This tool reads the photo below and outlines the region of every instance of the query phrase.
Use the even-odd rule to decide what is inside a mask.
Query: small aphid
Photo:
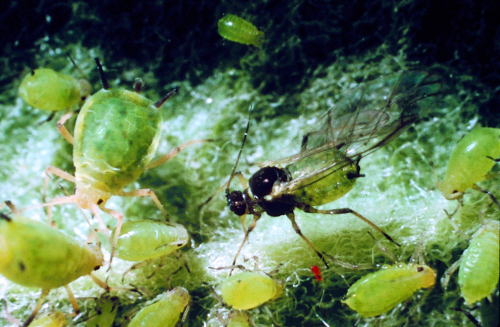
[[[248,310],[259,306],[269,301],[280,297],[284,288],[283,283],[278,280],[274,279],[263,273],[259,272],[244,271],[230,276],[223,281],[222,282],[219,287],[223,301],[229,306],[238,310]]]
[[[151,163],[160,139],[162,119],[160,109],[164,102],[176,93],[176,89],[172,90],[164,97],[155,103],[139,94],[143,81],[137,80],[133,92],[110,88],[98,59],[95,58],[101,78],[103,89],[94,94],[87,99],[76,120],[74,138],[63,125],[70,115],[65,115],[58,123],[58,127],[64,137],[72,144],[74,143],[73,160],[75,167],[75,177],[51,165],[46,171],[45,190],[48,182],[48,174],[51,173],[76,184],[76,190],[74,195],[56,198],[43,205],[48,207],[68,203],[75,203],[85,209],[89,209],[100,222],[102,227],[106,229],[99,216],[99,209],[113,216],[118,222],[112,245],[114,250],[123,220],[123,214],[105,207],[107,200],[113,195],[134,197],[141,196],[149,196],[167,219],[167,215],[158,199],[151,189],[143,189],[127,192],[122,190],[124,186],[134,181],[146,170],[154,168],[174,157],[184,148],[189,145],[207,140],[195,140],[184,143]],[[110,262],[114,254],[113,250]]]
[[[332,202],[348,193],[353,187],[357,178],[365,176],[360,173],[359,161],[396,138],[415,122],[430,104],[430,100],[440,92],[441,84],[438,76],[419,71],[404,71],[394,76],[387,76],[359,86],[349,93],[324,115],[318,126],[318,130],[308,133],[303,137],[301,151],[296,155],[279,160],[265,162],[259,165],[261,169],[254,173],[247,183],[241,173],[235,173],[243,145],[228,182],[226,190],[227,204],[232,212],[239,216],[245,232],[245,236],[235,256],[234,264],[250,233],[264,212],[273,217],[285,215],[289,218],[296,233],[309,245],[328,267],[323,255],[316,248],[302,233],[295,219],[294,209],[299,209],[305,212],[334,215],[351,213],[371,226],[394,243],[393,239],[365,217],[350,208],[320,210],[313,207]],[[244,188],[243,192],[239,191],[229,191],[230,183],[236,175]],[[247,231],[245,227],[245,218],[247,214],[253,214],[253,220]],[[248,131],[248,124],[243,143]]]
[[[249,327],[250,325],[250,319],[247,314],[243,311],[236,310],[238,311],[232,311],[229,317],[229,323],[224,326],[231,327]]]
[[[493,201],[499,206],[498,200],[488,191],[481,188],[475,184],[488,178],[488,173],[496,163],[494,162],[500,158],[500,128],[491,128],[477,127],[462,138],[457,144],[451,155],[444,180],[440,181],[436,184],[437,188],[441,191],[446,199],[451,200],[457,199],[461,200],[464,194],[467,189],[474,189],[488,194]]]
[[[453,264],[445,273],[442,280],[443,287],[447,286],[449,278],[459,266],[458,283],[460,287],[462,296],[464,298],[467,305],[471,305],[480,300],[491,295],[491,294],[497,287],[500,270],[499,263],[500,259],[499,232],[500,225],[498,221],[489,221],[478,230],[472,237],[467,248],[462,255],[461,259]]]
[[[320,268],[317,266],[311,266],[311,271],[314,275],[314,277],[315,277],[317,281],[322,281],[322,274]]]
[[[264,40],[264,33],[258,30],[254,25],[247,21],[235,15],[228,14],[221,18],[218,22],[218,33],[224,38],[228,40],[248,45],[252,45],[260,49]]]
[[[138,261],[154,259],[160,257],[165,256],[182,247],[188,243],[189,237],[187,231],[182,225],[178,224],[152,220],[142,220],[140,221],[132,221],[124,223],[120,232],[117,243],[115,255],[119,258],[130,261]]]
[[[112,296],[105,294],[100,297],[97,302],[95,309],[94,308],[95,314],[90,317],[86,322],[85,327],[110,327],[113,325],[119,305],[119,301],[118,297]]]
[[[352,309],[364,317],[372,317],[380,315],[390,310],[403,301],[408,299],[418,290],[424,288],[429,288],[434,286],[436,277],[434,270],[426,265],[401,263],[394,265],[384,265],[381,270],[367,275],[363,277],[351,286],[342,302],[347,304]]]
[[[54,311],[48,315],[44,316],[33,321],[29,326],[30,327],[66,327],[67,325],[66,316],[65,318],[64,314],[59,311]]]
[[[18,211],[9,201],[4,202],[12,209],[13,213],[12,217],[0,213],[0,273],[12,282],[25,286],[42,288],[42,294],[37,306],[30,318],[25,323],[25,327],[34,319],[42,304],[43,299],[51,289],[66,286],[76,312],[78,307],[67,285],[82,276],[89,275],[101,286],[106,287],[90,273],[103,265],[103,255],[98,246],[78,242],[62,232],[44,224],[19,215]]]
[[[174,327],[179,320],[181,315],[184,311],[190,300],[190,296],[187,290],[182,287],[176,287],[169,291],[163,298],[152,304],[141,309],[134,317],[131,321],[128,327],[142,327],[146,326],[151,327]]]
[[[70,76],[60,73],[48,68],[39,68],[26,75],[20,85],[18,90],[19,94],[27,103],[35,108],[50,111],[59,111],[71,107],[80,103],[90,94],[91,88],[87,80],[81,79],[77,80]]]

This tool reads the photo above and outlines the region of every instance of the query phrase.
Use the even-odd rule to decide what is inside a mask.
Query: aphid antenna
[[[67,56],[74,66],[78,71],[83,78],[88,79],[87,73],[86,75],[79,67],[71,56],[69,52],[66,52],[66,56]]]
[[[213,286],[205,282],[202,282],[202,286],[203,285],[209,288],[213,295],[219,303],[220,304],[224,307],[227,307],[227,305],[222,298],[216,291]]]
[[[106,77],[104,73],[103,69],[99,60],[96,56],[94,59],[98,68],[99,73],[101,81],[101,83],[103,87],[103,89],[108,90],[110,87]]]

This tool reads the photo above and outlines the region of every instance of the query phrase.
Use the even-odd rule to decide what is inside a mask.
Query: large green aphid
[[[495,128],[477,127],[462,138],[457,144],[450,157],[446,173],[444,180],[439,181],[436,185],[448,201],[456,199],[461,200],[464,194],[467,189],[474,189],[488,194],[495,203],[500,206],[496,198],[489,192],[475,184],[488,178],[488,172],[492,169],[495,164],[495,160],[500,159],[500,128]]]
[[[27,103],[35,108],[50,111],[60,111],[81,103],[90,94],[91,88],[87,80],[81,79],[78,80],[70,76],[55,71],[49,68],[40,68],[34,70],[27,74],[21,83],[18,90],[19,94]]]
[[[260,272],[254,272],[244,271],[231,276],[222,281],[219,287],[222,299],[226,304],[234,309],[241,310],[248,310],[259,306],[271,300],[278,299],[281,295],[284,287],[282,282]]]
[[[152,304],[143,308],[137,313],[127,327],[173,327],[176,325],[189,302],[191,298],[187,290],[181,287],[175,287],[175,288],[166,293],[166,295],[159,300]]]
[[[241,173],[235,174],[238,160],[227,184],[226,193],[227,203],[231,211],[241,217],[245,236],[233,262],[235,264],[237,257],[251,232],[264,212],[273,217],[285,215],[289,218],[295,231],[316,253],[328,267],[323,255],[302,233],[295,220],[294,209],[299,209],[305,212],[333,215],[350,213],[367,223],[393,242],[392,238],[365,217],[349,208],[326,210],[317,210],[314,206],[330,203],[343,196],[353,188],[357,178],[365,176],[360,173],[359,160],[395,139],[423,114],[441,89],[440,77],[427,72],[417,71],[404,71],[398,74],[383,77],[355,88],[337,103],[335,107],[327,111],[318,122],[314,131],[308,133],[303,137],[301,151],[297,154],[280,160],[264,162],[258,166],[262,167],[249,180],[248,185]],[[229,191],[231,181],[236,174],[244,187],[244,191]],[[247,214],[253,214],[253,220],[247,231],[244,222]],[[348,265],[332,258],[339,264]]]
[[[97,301],[96,307],[94,309],[95,313],[90,314],[90,318],[86,321],[85,326],[88,327],[110,327],[113,325],[119,305],[119,299],[113,296],[109,296],[109,294],[103,294]]]
[[[490,296],[497,286],[500,272],[499,263],[500,259],[499,232],[500,225],[498,221],[490,221],[485,224],[472,236],[468,247],[462,255],[461,259],[453,264],[446,272],[442,280],[443,287],[447,286],[451,274],[459,267],[458,283],[460,287],[462,295],[468,305],[471,305],[484,298]]]
[[[231,41],[254,46],[260,48],[264,40],[264,33],[258,30],[254,25],[247,21],[237,16],[231,14],[227,14],[222,18],[218,21],[218,33],[224,38]]]
[[[14,206],[8,200],[6,203],[13,211],[12,217],[0,213],[0,273],[13,282],[25,286],[42,288],[42,294],[37,306],[25,323],[26,327],[36,315],[42,304],[43,299],[51,289],[66,286],[76,312],[78,307],[67,285],[82,276],[89,275],[102,287],[102,283],[90,274],[102,265],[103,259],[102,253],[99,247],[79,242],[60,231],[40,222],[21,216]]]
[[[39,318],[33,321],[29,326],[30,327],[66,327],[67,323],[66,318],[62,312],[58,311],[55,311],[45,316]]]
[[[390,310],[401,302],[410,298],[418,289],[434,287],[436,276],[435,271],[427,265],[399,263],[395,265],[384,265],[381,270],[370,274],[363,277],[351,286],[342,302],[344,303],[364,317],[372,317],[380,315]]]
[[[58,127],[64,137],[74,145],[73,160],[75,167],[75,177],[51,165],[46,171],[76,184],[76,190],[74,195],[53,199],[44,206],[50,206],[68,203],[75,203],[85,209],[89,209],[101,223],[102,228],[106,229],[99,216],[99,208],[118,220],[113,242],[113,249],[118,238],[123,220],[123,214],[105,207],[107,200],[113,195],[134,197],[139,196],[149,196],[167,219],[167,215],[158,199],[151,189],[143,189],[126,192],[122,188],[137,179],[146,170],[158,166],[177,155],[183,148],[191,144],[202,142],[198,140],[190,141],[182,144],[156,160],[152,161],[160,139],[162,118],[160,108],[164,102],[177,92],[176,88],[156,103],[140,95],[142,82],[137,79],[133,92],[124,90],[110,88],[98,59],[96,61],[104,88],[87,99],[78,116],[73,137],[63,125],[69,116],[64,116],[58,123]],[[45,181],[45,188],[48,182],[48,176]]]

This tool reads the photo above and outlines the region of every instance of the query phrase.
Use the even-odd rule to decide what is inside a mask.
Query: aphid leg
[[[376,239],[370,231],[368,231],[368,233],[380,250],[387,256],[393,261],[391,262],[396,262],[398,261],[394,253],[385,247],[377,240]]]
[[[120,213],[114,210],[106,208],[103,205],[100,209],[107,213],[113,217],[117,220],[117,225],[115,229],[114,236],[112,242],[112,249],[109,263],[108,272],[111,268],[112,260],[113,260],[118,240],[118,238],[120,235],[121,228],[123,224],[123,215]],[[97,209],[95,212],[97,213]]]
[[[98,278],[91,273],[90,272],[89,276],[97,285],[105,290],[105,291],[109,292],[113,289],[111,288],[109,286],[109,285]],[[116,288],[112,288],[114,289]]]
[[[244,238],[234,258],[232,265],[235,265],[236,263],[237,258],[242,249],[243,246],[246,242],[250,233],[256,226],[257,221],[260,219],[261,215],[262,214],[254,214],[253,219],[245,234]],[[230,273],[231,275],[232,271],[232,269]]]
[[[162,164],[176,156],[178,153],[187,147],[194,144],[209,142],[213,141],[209,139],[196,139],[198,140],[194,140],[188,141],[183,143],[177,147],[174,148],[164,155],[152,162],[148,164],[145,168],[145,170],[148,170],[156,167]]]
[[[77,315],[80,313],[80,309],[76,301],[76,299],[73,293],[69,287],[69,285],[66,285],[64,286],[68,294],[69,299],[74,311],[75,315]]]
[[[24,321],[23,327],[28,327],[32,321],[33,321],[40,309],[42,305],[43,301],[48,294],[49,294],[50,290],[42,290],[41,296],[40,297],[35,308],[31,314],[25,322]]]
[[[73,137],[64,125],[64,124],[73,114],[73,112],[69,112],[61,117],[58,121],[57,123],[57,127],[62,136],[71,144],[73,145],[74,143],[74,139]]]
[[[51,178],[50,175],[51,174],[55,175],[65,180],[75,183],[76,181],[75,177],[68,173],[60,169],[53,166],[49,166],[45,171],[46,177],[45,175],[43,189],[42,200],[45,204],[46,200],[46,196],[49,180]]]
[[[474,189],[483,193],[487,194],[496,205],[500,208],[500,204],[494,195],[489,191],[478,186],[479,185],[474,184],[472,187],[472,189]]]
[[[452,220],[452,216],[456,213],[459,207],[458,205],[457,207],[453,213],[451,214],[448,213],[446,209],[443,209],[443,210],[448,218],[454,230],[465,239],[470,239],[470,236],[461,231],[457,224]]]
[[[149,196],[153,201],[157,207],[162,213],[166,221],[169,222],[168,215],[161,204],[155,193],[150,189],[140,189],[132,191],[128,192],[122,191],[116,193],[116,195],[120,196],[133,197],[140,197]]]
[[[441,284],[443,289],[446,289],[448,285],[450,279],[453,274],[459,267],[462,260],[463,259],[459,259],[448,268],[443,275],[441,279]]]
[[[318,256],[324,263],[328,270],[329,266],[324,258],[324,257],[317,249],[302,233],[300,229],[295,220],[295,214],[290,212],[287,216],[291,222],[294,230],[315,252]]]
[[[384,235],[384,237],[390,241],[398,246],[402,246],[400,244],[394,241],[391,237],[372,222],[355,211],[349,208],[332,209],[328,210],[322,210],[316,209],[311,206],[307,205],[302,205],[297,207],[307,213],[316,213],[334,215],[351,213],[372,227],[380,233]]]

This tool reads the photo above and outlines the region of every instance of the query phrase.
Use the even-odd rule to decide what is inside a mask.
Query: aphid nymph
[[[222,18],[218,22],[218,31],[221,36],[226,39],[231,41],[254,46],[260,48],[264,40],[264,33],[258,30],[254,25],[247,21],[237,16],[231,14],[227,14]]]

